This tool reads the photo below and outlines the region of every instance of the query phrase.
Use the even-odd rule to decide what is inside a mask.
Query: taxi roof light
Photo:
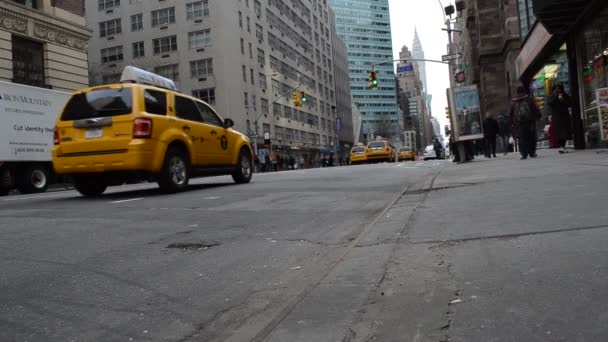
[[[174,81],[148,71],[131,66],[126,66],[124,69],[120,79],[120,83],[135,83],[155,86],[175,91],[178,91]]]

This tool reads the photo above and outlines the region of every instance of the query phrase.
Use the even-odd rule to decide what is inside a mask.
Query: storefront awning
[[[533,5],[534,13],[539,20],[551,34],[559,34],[569,32],[572,28],[582,17],[585,13],[593,4],[604,0],[533,0]]]

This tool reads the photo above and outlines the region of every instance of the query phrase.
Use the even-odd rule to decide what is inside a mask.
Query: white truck
[[[31,193],[44,192],[54,177],[52,169],[51,154],[53,143],[55,121],[71,94],[47,89],[0,81],[0,195],[6,195],[11,190],[16,188],[22,193]]]

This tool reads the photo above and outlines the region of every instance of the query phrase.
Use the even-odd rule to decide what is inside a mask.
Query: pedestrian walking
[[[550,110],[551,116],[551,120],[553,128],[553,132],[558,141],[559,147],[559,153],[567,153],[566,144],[567,140],[571,139],[572,135],[572,130],[570,113],[571,101],[570,96],[566,94],[562,85],[556,85],[548,99],[547,104]]]
[[[534,100],[527,92],[523,86],[517,87],[517,96],[511,100],[510,114],[513,124],[513,129],[517,131],[517,135],[519,140],[519,150],[522,160],[527,159],[529,155],[532,158],[537,157],[536,150],[536,122],[541,118],[541,113]]]
[[[510,145],[509,139],[511,136],[511,124],[509,119],[501,114],[498,118],[498,140],[501,142],[501,146],[504,150],[504,155],[507,155],[509,153]]]
[[[492,157],[496,158],[496,143],[497,137],[499,130],[499,126],[497,121],[493,117],[491,113],[487,113],[485,118],[483,122],[483,130],[485,145],[485,155],[488,159]]]

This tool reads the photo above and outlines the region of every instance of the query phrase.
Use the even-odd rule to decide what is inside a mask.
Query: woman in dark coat
[[[559,143],[560,148],[559,153],[566,153],[566,144],[567,140],[571,139],[572,134],[571,123],[571,119],[569,109],[571,106],[571,98],[566,94],[562,85],[556,85],[554,88],[552,93],[549,97],[547,103],[550,111],[554,133]]]

